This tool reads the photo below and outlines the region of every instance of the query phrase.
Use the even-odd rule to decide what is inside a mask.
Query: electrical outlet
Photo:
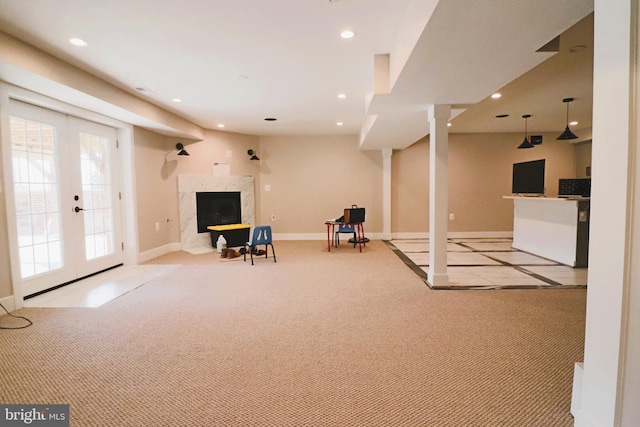
[[[271,215],[271,221],[275,222],[276,220],[276,215],[277,214],[273,213]]]
[[[156,221],[155,226],[156,231],[160,231],[160,225],[158,221],[157,223]]]
[[[454,220],[455,218],[455,217],[454,213],[449,213],[449,220]]]

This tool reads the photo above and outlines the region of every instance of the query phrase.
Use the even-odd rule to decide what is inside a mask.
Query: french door
[[[12,100],[10,106],[10,140],[12,191],[8,201],[15,214],[15,230],[11,251],[16,251],[19,262],[19,280],[22,286],[23,295],[27,296],[100,271],[122,263],[120,207],[118,187],[116,132],[113,128]]]

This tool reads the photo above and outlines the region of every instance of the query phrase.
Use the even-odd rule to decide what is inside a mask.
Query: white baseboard
[[[163,255],[168,253],[181,250],[181,243],[170,243],[138,254],[137,259],[137,263],[142,263],[152,259]]]
[[[448,232],[448,238],[513,238],[513,231],[495,231],[475,232],[471,232],[468,231],[464,232]]]
[[[327,240],[327,234],[325,233],[273,233],[273,240]]]
[[[574,365],[574,372],[572,392],[571,408],[571,412],[574,418],[576,413],[580,411],[581,407],[582,399],[582,388],[583,380],[582,382],[583,374],[584,364],[580,362],[576,362]]]
[[[273,233],[273,241],[280,240],[310,240],[314,241],[319,240],[327,240],[327,236],[326,232],[324,233]],[[382,233],[372,233],[365,232],[366,239],[375,240],[382,240]]]
[[[448,232],[447,237],[450,238],[513,238],[513,231],[490,231],[474,232],[466,231],[464,232]],[[429,239],[429,232],[402,232],[400,233],[392,233],[392,239]]]
[[[448,238],[513,238],[513,231],[488,231],[486,232],[448,232]],[[273,240],[308,240],[306,241],[326,240],[327,236],[326,232],[320,233],[273,233]],[[169,252],[181,250],[180,243],[173,243],[138,254],[138,262],[143,262],[162,255]],[[391,239],[425,239],[429,238],[429,232],[401,232],[401,233],[391,233]],[[386,233],[377,232],[373,233],[369,232],[365,232],[365,236],[371,240],[383,240]]]
[[[574,419],[574,427],[598,427],[603,425],[594,419],[590,412],[591,408],[583,408],[582,404],[583,398],[583,386],[584,364],[583,362],[576,362],[574,365],[574,371],[571,406],[570,412]]]
[[[429,238],[429,233],[427,232],[402,232],[398,233],[392,233],[392,240],[395,239],[425,239]]]
[[[574,365],[574,373],[572,391],[571,407],[570,411],[574,419],[574,427],[595,427],[598,425],[587,412],[582,407],[583,395],[582,397],[583,387],[584,362],[576,362]]]
[[[486,232],[448,232],[448,238],[513,238],[513,231],[488,231]],[[273,240],[327,240],[327,235],[325,231],[321,233],[273,233]],[[180,243],[173,243],[142,253],[138,254],[138,262],[143,262],[172,251],[180,250]],[[392,233],[391,239],[425,239],[429,237],[429,232],[406,232],[404,233]],[[371,240],[382,240],[385,234],[380,232],[371,233],[365,231],[365,236]]]
[[[5,297],[1,299],[0,298],[0,303],[5,307],[7,311],[11,312],[15,310],[16,308],[14,302],[15,302],[13,294],[12,296]],[[5,314],[4,312],[5,311],[0,309],[0,315]]]

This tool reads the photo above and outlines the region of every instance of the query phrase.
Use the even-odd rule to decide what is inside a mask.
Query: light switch
[[[269,184],[265,184],[264,188],[266,192],[267,191],[271,191],[271,185]]]
[[[231,158],[232,156],[232,151],[230,150],[226,150],[226,156],[227,158]]]

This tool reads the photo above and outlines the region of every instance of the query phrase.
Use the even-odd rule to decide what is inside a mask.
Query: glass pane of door
[[[48,124],[17,117],[10,117],[10,137],[14,195],[21,277],[26,278],[61,268],[63,264],[61,245],[61,218],[59,194],[59,177],[57,171],[58,154],[56,149],[57,139],[56,127]]]
[[[111,162],[108,138],[80,131],[79,137],[80,145],[81,179],[84,216],[85,259],[89,260],[113,254],[115,250],[114,221],[111,181]]]

